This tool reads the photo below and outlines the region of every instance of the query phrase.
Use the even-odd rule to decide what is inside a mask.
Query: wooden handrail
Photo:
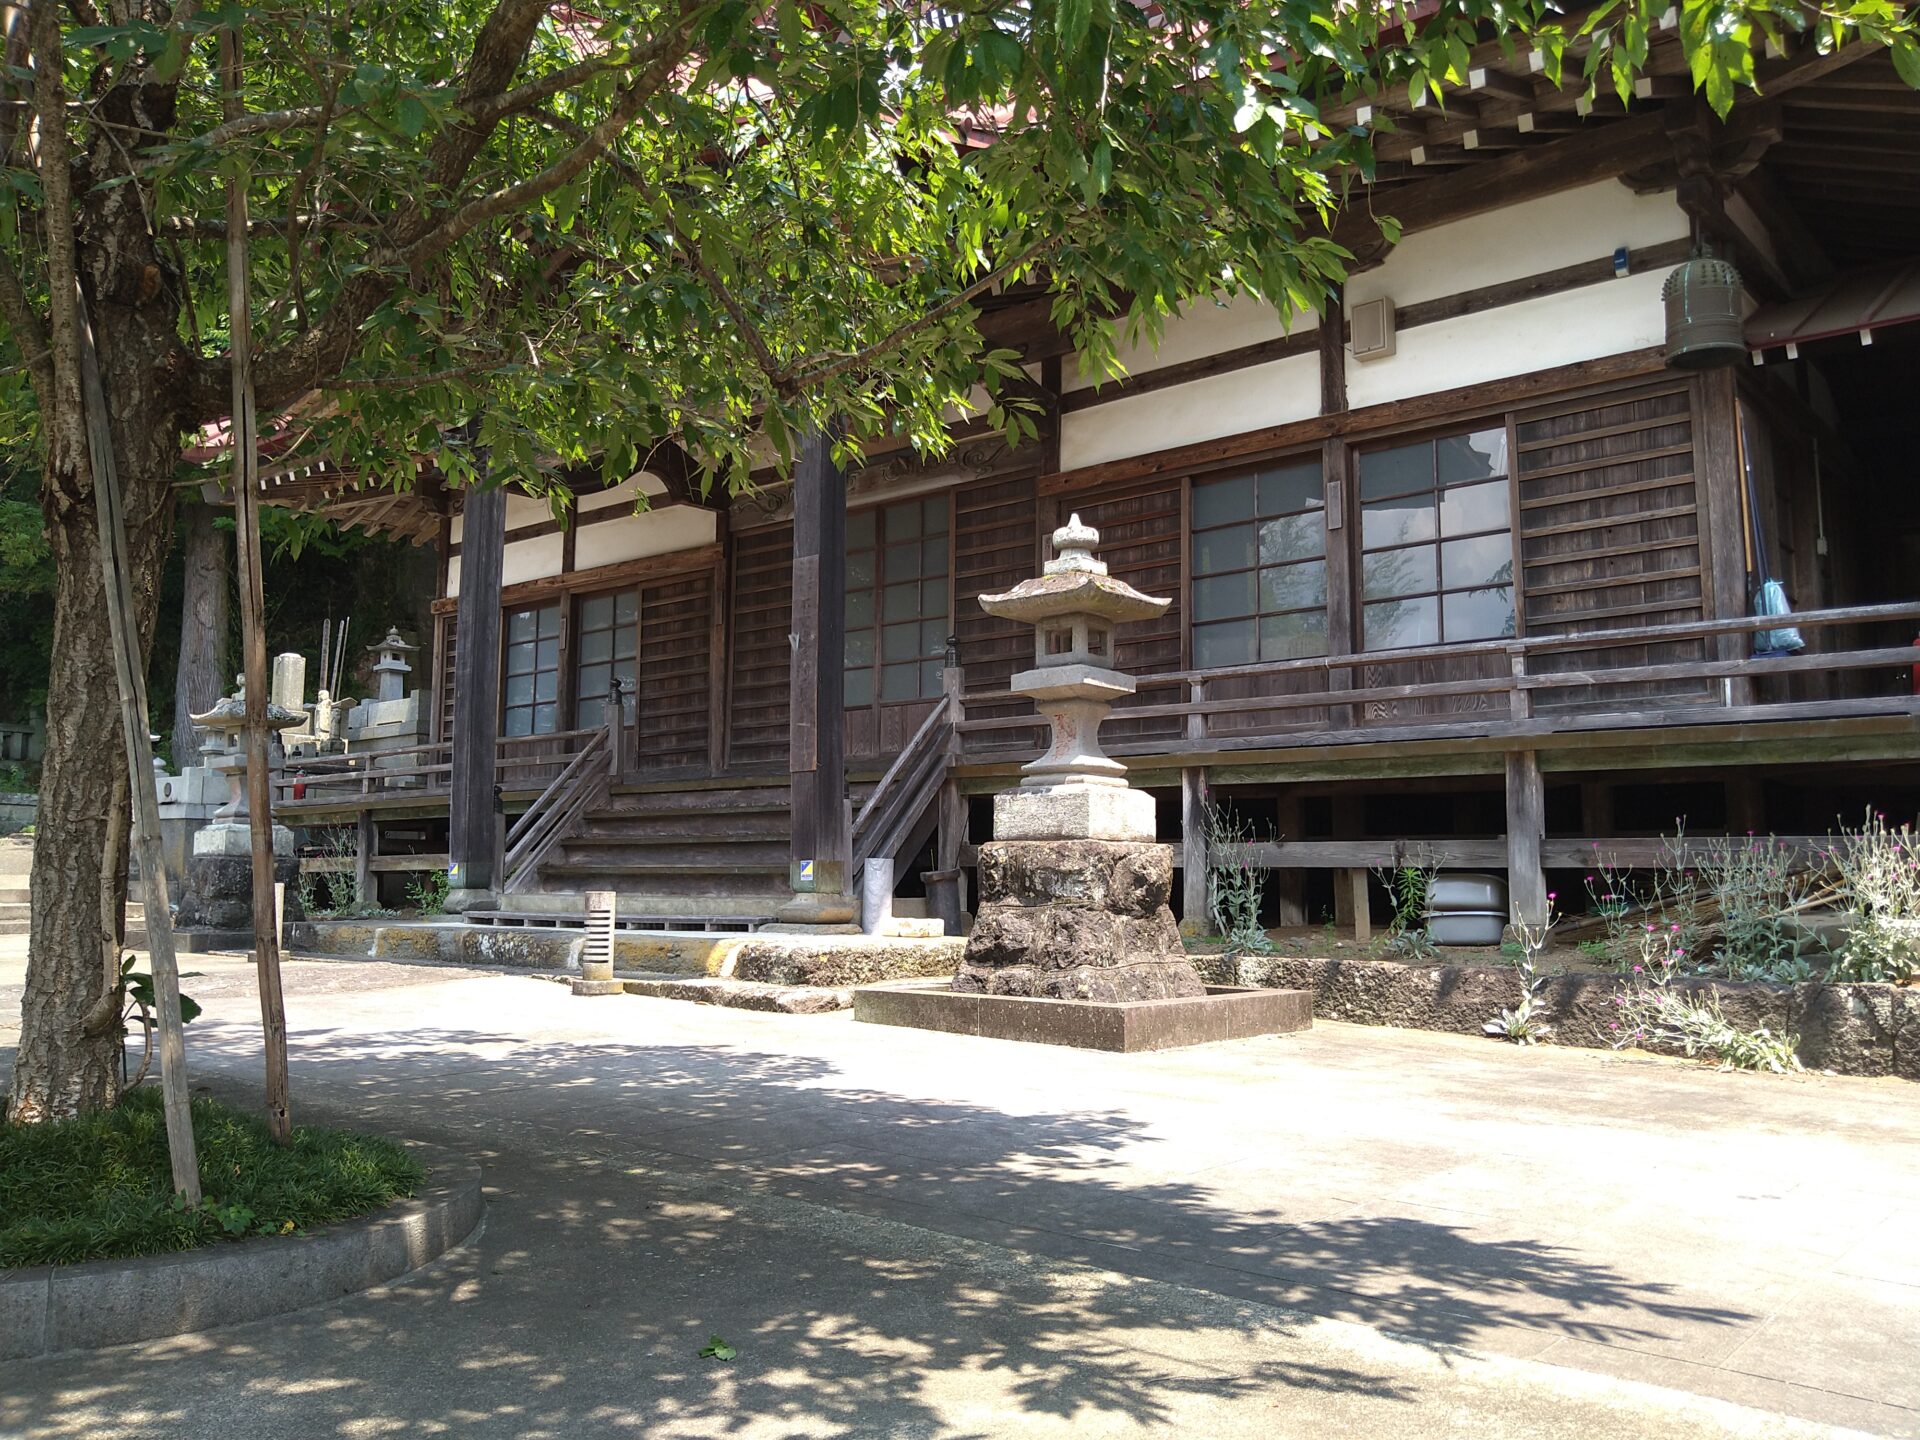
[[[895,832],[912,825],[930,803],[947,766],[950,724],[948,705],[943,699],[928,714],[868,796],[852,823],[853,862],[857,871],[868,860],[897,844],[902,837]]]
[[[1197,680],[1201,682],[1347,670],[1359,665],[1388,666],[1432,659],[1458,659],[1509,654],[1517,649],[1528,654],[1680,640],[1799,627],[1810,628],[1844,624],[1920,620],[1920,602],[1893,603],[1800,612],[1787,616],[1752,616],[1607,630],[1580,630],[1557,635],[1358,652],[1215,668],[1158,672],[1137,677],[1138,688],[1160,688]],[[960,697],[966,705],[1005,703],[1020,698],[1005,691],[968,691]]]
[[[869,794],[854,819],[853,828],[856,835],[865,827],[878,804],[886,797],[922,746],[929,742],[930,737],[942,730],[947,720],[944,702],[931,709],[907,744],[896,757]]]
[[[1499,710],[1506,724],[1523,727],[1531,717],[1533,697],[1547,691],[1693,680],[1749,679],[1903,666],[1920,662],[1912,647],[1883,645],[1851,650],[1812,651],[1793,655],[1610,666],[1602,663],[1575,670],[1543,671],[1528,662],[1538,657],[1631,644],[1652,644],[1780,629],[1920,620],[1920,602],[1838,608],[1790,615],[1711,620],[1446,647],[1422,647],[1196,671],[1164,672],[1137,678],[1139,690],[1181,689],[1181,698],[1116,709],[1114,721],[1186,719],[1189,740],[1206,740],[1205,716],[1273,713],[1277,730],[1300,723],[1280,718],[1287,712],[1387,702],[1416,703],[1472,697],[1509,697]],[[1206,698],[1212,680],[1281,680],[1327,675],[1361,666],[1386,667],[1431,658],[1492,660],[1499,656],[1499,673],[1345,689],[1329,688],[1215,699]],[[1030,729],[1042,721],[1036,713],[965,717],[953,725],[955,735]],[[963,694],[961,708],[1007,705],[1023,699],[1009,690]],[[1463,723],[1475,717],[1464,713],[1432,715],[1428,728]],[[1693,708],[1720,703],[1695,696],[1669,698]],[[1651,711],[1677,708],[1656,698],[1646,707]]]
[[[585,745],[573,753],[567,763],[509,829],[506,838],[508,857],[544,813],[557,794],[567,787],[588,762],[592,760],[606,740],[606,730],[588,732],[590,737]]]

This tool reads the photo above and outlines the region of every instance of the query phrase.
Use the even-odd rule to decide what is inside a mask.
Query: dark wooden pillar
[[[1542,843],[1544,836],[1544,788],[1536,751],[1509,752],[1506,757],[1506,799],[1508,870],[1510,913],[1515,922],[1539,925],[1546,917],[1548,905],[1542,862]]]
[[[790,738],[791,829],[790,880],[796,900],[779,915],[784,922],[845,925],[854,918],[851,896],[851,840],[846,798],[844,751],[845,476],[833,460],[831,434],[808,436],[795,471],[792,579]]]
[[[450,910],[484,908],[495,899],[499,853],[495,794],[500,700],[502,567],[504,558],[506,497],[504,487],[470,490],[464,507],[453,682],[449,830]]]

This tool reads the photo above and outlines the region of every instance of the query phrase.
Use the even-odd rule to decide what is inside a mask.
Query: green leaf
[[[418,137],[424,129],[428,116],[426,106],[417,96],[409,94],[401,99],[398,110],[397,121],[401,133],[410,139]]]
[[[736,1358],[738,1351],[717,1334],[711,1334],[708,1342],[699,1352],[701,1358],[717,1359],[723,1362],[730,1362]]]
[[[1061,47],[1066,52],[1076,51],[1084,44],[1090,27],[1092,15],[1092,0],[1058,0],[1057,23]],[[1070,52],[1065,58],[1072,59]]]
[[[1920,41],[1910,35],[1901,37],[1890,48],[1890,53],[1897,75],[1910,86],[1920,90]]]

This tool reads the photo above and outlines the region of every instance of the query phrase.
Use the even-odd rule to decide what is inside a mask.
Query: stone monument
[[[1147,596],[1112,576],[1092,552],[1099,535],[1075,515],[1051,536],[1055,553],[1040,576],[1004,593],[979,597],[989,613],[1035,626],[1035,665],[1013,676],[1011,691],[1031,696],[1052,730],[1046,753],[1025,766],[1019,787],[994,796],[994,839],[980,848],[980,908],[952,989],[961,993],[1105,1002],[1187,999],[1205,996],[1205,986],[1187,957],[1170,908],[1173,847],[1155,842],[1155,805],[1151,795],[1128,786],[1124,766],[1101,751],[1098,731],[1114,700],[1134,692],[1134,680],[1112,667],[1114,626],[1163,614],[1171,601]]]
[[[220,699],[209,711],[189,718],[207,737],[202,749],[207,768],[225,774],[229,798],[194,836],[178,907],[178,926],[184,931],[212,931],[224,936],[250,935],[253,926],[252,845],[246,784],[247,756],[242,734],[246,722],[243,676],[235,695]],[[304,919],[298,896],[298,863],[291,831],[275,823],[272,830],[275,880],[286,885],[284,918]],[[267,707],[267,723],[272,730],[287,731],[305,723],[303,712],[270,702]]]

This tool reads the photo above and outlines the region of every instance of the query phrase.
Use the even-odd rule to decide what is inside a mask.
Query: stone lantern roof
[[[1168,609],[1171,599],[1150,597],[1108,574],[1106,565],[1091,555],[1099,534],[1074,514],[1066,525],[1054,531],[1051,539],[1057,555],[1046,563],[1042,576],[1024,581],[1007,592],[979,596],[979,604],[990,614],[1034,625],[1076,615],[1095,616],[1112,624],[1158,617]]]

